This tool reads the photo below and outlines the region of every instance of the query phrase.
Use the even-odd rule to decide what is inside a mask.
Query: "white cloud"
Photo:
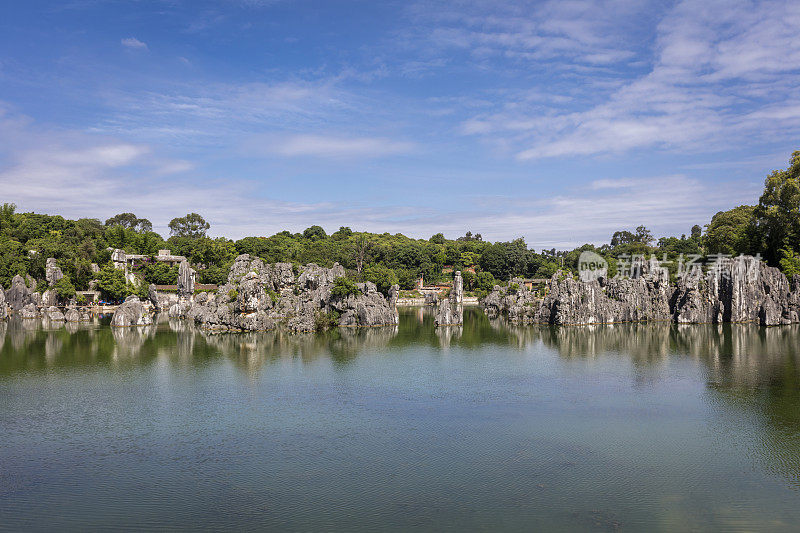
[[[125,38],[121,39],[121,44],[125,47],[130,49],[147,50],[148,48],[147,44],[133,37]]]
[[[572,193],[548,197],[500,196],[469,197],[427,208],[415,206],[403,196],[384,203],[369,203],[362,198],[349,202],[291,202],[265,196],[262,184],[224,176],[214,182],[177,174],[165,181],[163,173],[189,170],[189,162],[162,160],[151,147],[88,135],[40,131],[24,121],[0,118],[0,138],[17,138],[9,164],[0,168],[0,187],[4,192],[4,200],[16,203],[21,210],[60,214],[69,218],[88,217],[107,218],[119,212],[134,212],[149,219],[165,235],[167,221],[186,212],[199,212],[212,223],[212,234],[238,238],[248,235],[267,235],[286,229],[296,232],[316,223],[331,231],[343,225],[378,232],[402,233],[423,239],[440,230],[452,238],[470,231],[482,233],[486,240],[507,240],[522,236],[535,248],[568,248],[588,242],[605,243],[614,231],[644,224],[658,235],[685,233],[693,224],[705,224],[716,211],[752,201],[757,195],[757,184],[716,187],[680,175],[651,178],[609,178],[597,180]],[[346,151],[362,153],[376,149],[371,143],[344,144]],[[340,151],[343,146],[335,142],[332,147],[316,149],[326,154]]]
[[[408,153],[414,149],[414,144],[382,138],[360,137],[336,137],[316,135],[295,135],[284,139],[275,138],[262,140],[267,146],[263,147],[269,152],[288,157],[304,156],[337,158],[342,157],[378,157]]]
[[[462,123],[461,130],[464,134],[506,138],[511,145],[516,147],[519,160],[612,153],[650,147],[696,151],[710,151],[729,148],[736,143],[770,142],[800,134],[796,96],[800,90],[800,43],[796,30],[800,25],[800,4],[789,0],[776,0],[754,3],[746,0],[730,1],[684,0],[664,14],[656,29],[655,52],[649,72],[631,79],[620,73],[615,78],[622,83],[610,91],[601,88],[583,103],[579,100],[567,104],[532,102],[520,95],[501,99],[493,111],[476,114]],[[602,36],[579,37],[583,24],[591,24],[592,9],[576,9],[580,2],[571,8],[577,18],[562,28],[577,50]],[[595,72],[581,78],[586,87],[595,86],[597,79]],[[512,48],[519,38],[518,34],[504,45]],[[582,51],[584,59],[592,52]]]

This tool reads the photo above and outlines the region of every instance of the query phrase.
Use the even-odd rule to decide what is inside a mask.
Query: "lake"
[[[162,321],[148,328],[111,329],[107,319],[95,324],[54,328],[44,322],[13,319],[0,325],[0,528],[13,530],[186,529],[513,531],[797,530],[800,525],[800,327],[633,325],[596,327],[515,327],[488,319],[477,308],[467,308],[463,329],[436,330],[428,310],[405,308],[398,327],[339,331],[315,336],[278,333],[208,335],[181,321]]]

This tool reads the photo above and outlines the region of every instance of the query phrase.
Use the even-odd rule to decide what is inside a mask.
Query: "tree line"
[[[757,205],[744,205],[715,214],[704,228],[695,224],[686,235],[655,238],[645,226],[615,232],[604,246],[586,244],[573,250],[532,250],[522,238],[504,242],[489,242],[470,232],[456,239],[447,239],[440,232],[427,239],[416,239],[400,234],[359,232],[343,226],[329,235],[320,225],[313,225],[298,234],[285,230],[268,237],[252,236],[237,240],[206,235],[211,225],[197,212],[169,221],[170,236],[166,239],[154,231],[151,222],[132,213],[122,213],[103,221],[94,218],[66,219],[60,216],[17,212],[15,204],[5,203],[0,208],[0,284],[7,288],[14,274],[29,275],[38,281],[44,280],[46,258],[55,256],[68,284],[78,290],[86,290],[93,279],[101,279],[101,289],[109,296],[121,297],[137,288],[127,286],[110,264],[111,249],[119,248],[131,253],[155,256],[159,249],[169,248],[173,254],[186,256],[198,274],[200,283],[224,283],[230,265],[236,256],[245,252],[269,262],[314,263],[329,267],[336,261],[346,268],[351,279],[374,281],[384,293],[395,283],[410,290],[421,275],[428,283],[451,280],[450,268],[462,271],[466,290],[481,293],[512,277],[548,278],[559,269],[577,271],[579,253],[590,249],[607,258],[612,276],[617,270],[617,258],[624,255],[653,254],[673,260],[680,256],[716,254],[760,254],[769,264],[780,267],[788,276],[800,271],[800,151],[793,152],[788,168],[769,173]],[[155,261],[145,261],[137,273],[144,283],[174,284],[178,270]],[[99,274],[92,271],[93,262],[103,268]]]

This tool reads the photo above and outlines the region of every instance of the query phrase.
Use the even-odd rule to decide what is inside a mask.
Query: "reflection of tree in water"
[[[563,358],[588,358],[621,355],[628,357],[635,366],[642,369],[664,362],[671,357],[682,358],[687,357],[701,362],[706,370],[710,398],[725,416],[721,421],[725,430],[738,429],[754,454],[768,471],[775,472],[800,487],[800,367],[800,326],[764,328],[755,325],[737,324],[713,325],[630,324],[624,325],[585,327],[533,327],[530,331],[538,331],[544,344],[556,350]],[[642,379],[651,372],[636,373],[636,380]]]
[[[517,343],[515,338],[509,335],[510,328],[502,321],[490,321],[483,311],[477,307],[465,306],[463,326],[446,331],[447,328],[436,328],[434,324],[435,307],[408,307],[399,309],[400,323],[397,335],[392,339],[391,347],[402,347],[412,345],[425,345],[436,348],[448,346],[456,346],[468,348],[475,348],[488,344],[512,346]]]
[[[9,320],[5,326],[5,338],[9,341],[0,345],[0,374],[9,374],[17,372],[43,370],[48,368],[69,367],[101,363],[110,361],[115,344],[110,328],[98,328],[93,324],[84,324],[77,328],[66,329],[65,327],[50,329],[38,319],[20,319],[15,317]]]
[[[728,326],[720,336],[719,350],[708,355],[710,398],[729,415],[733,424],[746,422],[746,427],[758,426],[761,430],[747,436],[749,446],[764,468],[787,479],[794,485],[800,487],[800,353],[797,344],[800,328],[793,326],[766,328]]]

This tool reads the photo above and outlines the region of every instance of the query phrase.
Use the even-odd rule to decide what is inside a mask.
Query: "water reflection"
[[[402,309],[400,327],[337,330],[319,335],[295,335],[280,330],[261,333],[212,334],[199,330],[189,322],[161,317],[154,325],[140,328],[110,328],[107,319],[52,328],[46,321],[12,319],[0,323],[0,376],[90,366],[122,368],[162,361],[175,366],[199,366],[225,358],[246,374],[254,377],[273,361],[297,361],[303,364],[325,359],[335,366],[347,366],[358,358],[369,354],[417,347],[441,350],[486,350],[496,345],[513,350],[527,350],[540,346],[564,361],[583,361],[607,358],[629,360],[634,380],[651,380],[672,361],[696,361],[706,384],[708,399],[731,424],[740,418],[764,428],[752,444],[754,452],[767,467],[796,482],[800,479],[800,349],[797,342],[800,326],[769,328],[737,324],[677,326],[672,324],[654,324],[572,327],[513,327],[500,320],[490,320],[478,309],[466,308],[463,328],[434,328],[432,313],[426,309]]]

